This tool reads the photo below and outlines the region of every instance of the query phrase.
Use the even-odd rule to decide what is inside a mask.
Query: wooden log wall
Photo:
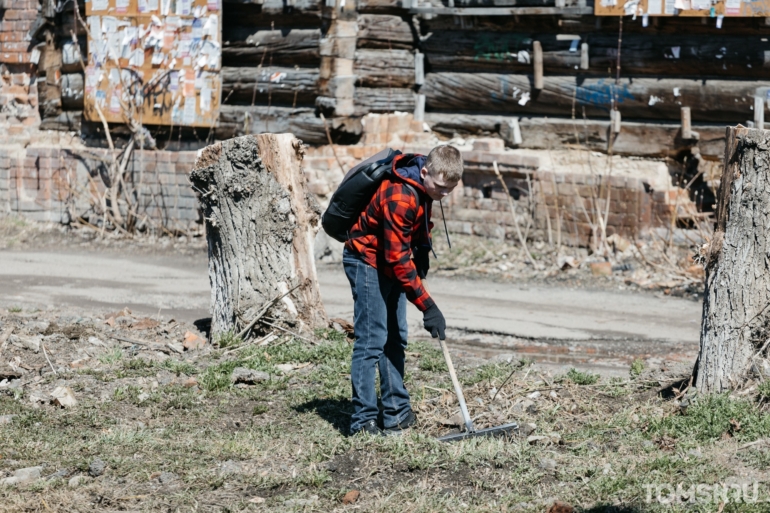
[[[496,115],[541,116],[571,118],[574,103],[578,116],[599,120],[609,119],[611,110],[616,104],[622,119],[654,123],[679,123],[682,107],[690,107],[693,124],[745,124],[755,119],[754,105],[765,105],[770,69],[770,33],[764,19],[726,18],[720,30],[713,19],[673,18],[651,18],[645,28],[642,18],[624,18],[620,58],[621,66],[620,81],[616,84],[619,24],[617,19],[590,16],[453,16],[433,15],[420,20],[420,49],[425,55],[426,77],[420,92],[426,96],[426,111],[440,113],[458,112]],[[535,89],[534,56],[536,43],[542,50],[543,87]],[[469,0],[454,6],[489,5],[484,0]]]
[[[32,34],[36,49],[39,53],[37,76],[39,107],[41,118],[41,129],[70,131],[81,129],[84,94],[84,63],[87,59],[87,48],[85,27],[78,23],[74,12],[70,10],[57,14],[54,5],[54,0],[43,0],[39,16],[39,28]],[[85,16],[85,8],[81,4],[81,16]]]
[[[615,81],[618,52],[618,18],[593,16],[582,0],[348,0],[342,8],[340,0],[223,0],[223,103],[236,109],[223,111],[220,134],[247,132],[260,126],[309,127],[305,140],[323,142],[319,112],[324,112],[332,126],[356,126],[348,121],[373,112],[405,111],[419,115],[424,107],[426,121],[442,134],[494,134],[504,138],[514,118],[521,133],[519,147],[543,147],[543,141],[559,145],[570,139],[572,113],[587,122],[596,136],[585,142],[595,149],[606,149],[613,138],[605,130],[614,104],[620,112],[619,152],[629,154],[676,155],[698,144],[705,155],[720,155],[721,136],[711,136],[717,126],[763,120],[753,110],[767,104],[770,75],[770,29],[761,18],[725,18],[720,30],[712,18],[651,18],[645,28],[641,18],[624,17],[620,82]],[[85,54],[84,27],[78,27],[71,12],[55,14],[55,28],[40,47],[38,86],[44,127],[70,129],[82,110],[83,80],[77,48]],[[682,107],[689,107],[693,136],[683,137],[680,128]],[[535,77],[535,48],[541,56],[542,77]],[[72,42],[72,31],[82,39],[79,47]]]
[[[355,54],[354,71],[356,76],[355,115],[363,115],[369,112],[387,112],[402,111],[413,113],[415,106],[415,65],[418,42],[415,29],[411,23],[411,17],[404,13],[397,15],[390,14],[358,13],[358,31]]]
[[[290,2],[282,0],[223,0],[222,99],[224,105],[255,106],[273,106],[294,109],[314,106],[317,97],[320,62],[320,47],[322,36],[322,0],[297,0]],[[223,114],[219,121],[223,124],[229,123]]]

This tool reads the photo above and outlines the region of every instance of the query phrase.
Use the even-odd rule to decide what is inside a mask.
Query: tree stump
[[[261,134],[236,138],[209,146],[202,151],[191,174],[191,181],[198,194],[204,215],[208,248],[212,306],[212,336],[228,332],[239,334],[249,329],[257,318],[265,325],[264,332],[273,329],[268,323],[294,331],[304,331],[326,325],[326,316],[319,292],[313,252],[313,242],[320,225],[320,207],[307,189],[307,181],[301,166],[304,152],[302,143],[290,134]]]
[[[754,365],[761,370],[770,338],[770,208],[770,131],[739,127],[728,127],[724,171],[719,188],[715,232],[711,241],[704,249],[706,277],[699,356],[696,365],[696,386],[700,392],[719,392],[737,387],[744,381]]]

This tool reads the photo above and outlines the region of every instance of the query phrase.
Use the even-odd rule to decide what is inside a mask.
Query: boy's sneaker
[[[405,419],[395,426],[390,428],[383,429],[383,434],[386,436],[399,436],[403,434],[405,430],[416,424],[416,418],[415,414],[410,410]]]
[[[383,435],[383,431],[378,427],[375,420],[370,420],[365,423],[362,427],[353,434],[356,435],[361,434],[365,434],[375,436],[379,436]]]

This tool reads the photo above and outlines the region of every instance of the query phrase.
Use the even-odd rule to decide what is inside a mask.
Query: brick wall
[[[686,191],[675,189],[653,191],[645,180],[632,176],[605,176],[544,170],[538,154],[506,151],[497,140],[477,140],[472,146],[466,145],[463,151],[465,172],[463,182],[443,204],[449,232],[471,234],[500,239],[516,239],[508,198],[513,195],[520,226],[529,221],[539,237],[547,237],[550,225],[551,236],[555,241],[559,230],[563,244],[589,246],[597,224],[597,208],[603,215],[608,192],[610,197],[607,236],[616,233],[629,237],[641,235],[651,227],[668,225],[673,212],[690,203]],[[92,205],[104,188],[106,150],[48,143],[40,137],[28,145],[0,146],[0,211],[14,212],[32,219],[67,223],[73,216],[81,216],[97,225],[102,219]],[[187,178],[197,155],[196,151],[135,151],[129,165],[138,213],[169,229],[186,230],[200,225],[197,201]],[[379,119],[366,119],[364,139],[378,143],[350,146],[308,147],[303,165],[311,191],[324,206],[348,169],[387,146],[399,149],[406,153],[427,153],[439,142],[428,132],[414,132],[413,121],[398,115],[389,123]],[[399,126],[410,132],[403,134],[409,143],[397,135],[386,144],[378,142]],[[493,170],[495,161],[505,183],[503,188]],[[435,208],[434,219],[440,227],[441,209]]]
[[[108,156],[106,150],[79,148],[64,148],[47,145],[34,146],[9,145],[0,147],[0,211],[14,213],[33,220],[68,223],[74,216],[80,216],[95,225],[101,222],[98,206],[100,194],[104,192],[106,171],[104,164]],[[140,218],[147,216],[151,221],[148,225],[161,226],[170,230],[188,230],[198,225],[199,217],[196,199],[187,179],[198,152],[167,152],[135,151],[129,165],[133,182],[128,188],[135,191],[136,210]]]
[[[32,55],[32,42],[28,35],[30,29],[38,14],[39,4],[37,0],[6,0],[0,4],[6,7],[0,10],[0,92],[0,129],[7,135],[3,143],[16,142],[29,142],[32,132],[36,131],[40,124],[35,66],[31,61]]]

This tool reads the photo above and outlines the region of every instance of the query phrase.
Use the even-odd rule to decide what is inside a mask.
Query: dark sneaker
[[[383,435],[383,431],[378,427],[375,420],[370,420],[365,423],[362,427],[353,434],[355,435],[363,433],[374,436],[379,436]]]
[[[416,416],[411,410],[403,421],[393,427],[384,429],[382,433],[386,436],[398,436],[402,435],[405,430],[416,424]]]

